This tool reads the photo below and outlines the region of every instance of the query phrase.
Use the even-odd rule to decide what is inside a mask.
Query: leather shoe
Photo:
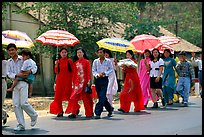
[[[101,116],[97,115],[96,114],[95,119],[100,119],[100,117]]]
[[[68,116],[71,120],[72,119],[76,118],[76,115],[75,114],[71,114]]]
[[[63,112],[62,112],[58,114],[57,117],[63,117]]]
[[[119,108],[118,111],[125,113],[126,113],[123,109]]]

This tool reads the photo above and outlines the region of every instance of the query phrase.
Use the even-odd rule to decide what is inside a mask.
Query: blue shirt
[[[93,63],[92,68],[92,72],[93,76],[97,78],[97,75],[98,77],[100,73],[104,72],[105,74],[105,76],[109,76],[114,70],[112,63],[110,59],[105,58],[103,62],[101,63],[99,58],[98,58],[94,60]]]

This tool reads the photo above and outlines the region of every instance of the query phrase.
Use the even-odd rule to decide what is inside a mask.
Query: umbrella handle
[[[58,45],[57,48],[56,60],[59,58],[58,53]]]

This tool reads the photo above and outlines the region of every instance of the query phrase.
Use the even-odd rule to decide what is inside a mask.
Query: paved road
[[[79,116],[74,120],[69,119],[66,114],[63,118],[57,118],[53,115],[49,114],[47,116],[39,117],[37,125],[33,128],[30,127],[30,119],[26,119],[26,131],[18,131],[16,132],[12,130],[16,125],[16,120],[8,121],[6,125],[2,126],[2,133],[5,135],[11,135],[15,134],[19,135],[23,134],[38,135],[177,135],[202,135],[202,98],[193,96],[189,100],[189,107],[182,107],[178,104],[174,104],[165,108],[160,107],[159,109],[151,109],[152,103],[149,104],[147,109],[140,112],[131,112],[123,114],[117,111],[119,105],[114,105],[115,109],[113,117],[110,118],[106,116],[107,112],[102,112],[102,119],[97,120],[95,119],[86,119],[82,110]],[[133,105],[132,103],[131,111],[133,110]]]

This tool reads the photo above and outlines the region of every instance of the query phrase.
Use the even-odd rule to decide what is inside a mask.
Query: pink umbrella
[[[164,45],[160,45],[155,48],[159,49],[160,53],[164,53],[165,48],[166,49],[170,49],[171,53],[174,54],[174,48],[169,45],[168,45],[162,44]]]
[[[158,38],[152,35],[142,34],[143,35],[138,35],[130,41],[135,47],[136,51],[141,54],[143,54],[145,49],[149,49],[151,51],[159,45],[163,45],[162,44]]]
[[[180,41],[177,37],[167,36],[161,36],[157,38],[161,41],[162,44],[167,45],[172,45],[180,43]]]
[[[55,46],[57,46],[57,53],[58,51],[58,47],[61,46],[73,46],[81,42],[72,34],[67,31],[63,30],[50,30],[42,34],[34,41],[39,42],[42,44],[50,45]],[[58,56],[55,57],[58,58]]]

